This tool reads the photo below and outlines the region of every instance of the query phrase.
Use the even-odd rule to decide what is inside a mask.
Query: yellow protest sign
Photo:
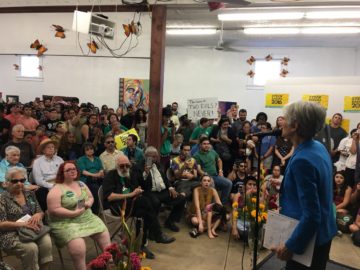
[[[316,102],[323,106],[326,110],[328,107],[328,102],[329,96],[327,95],[303,95],[302,98],[303,101],[307,101]]]
[[[289,101],[289,94],[274,94],[268,93],[270,94],[266,94],[265,107],[270,108],[280,108],[285,106]]]
[[[345,96],[344,99],[344,112],[360,112],[360,96]]]
[[[116,136],[115,137],[114,139],[116,144],[116,149],[120,150],[126,147],[127,145],[127,139],[129,134],[133,134],[137,136],[139,140],[139,137],[135,128],[133,128]]]
[[[349,133],[350,127],[350,121],[349,119],[345,119],[343,118],[341,123],[341,127],[348,133]],[[331,118],[326,118],[326,123],[329,124],[330,124],[331,120]]]

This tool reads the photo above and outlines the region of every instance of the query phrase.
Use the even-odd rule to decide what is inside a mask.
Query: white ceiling
[[[304,36],[300,35],[292,36],[252,36],[244,35],[241,29],[245,26],[250,24],[258,26],[270,22],[247,21],[243,22],[224,22],[224,40],[227,46],[234,47],[352,47],[356,48],[360,47],[360,35],[330,35]],[[219,29],[221,25],[217,18],[217,14],[225,10],[210,12],[204,0],[147,0],[151,4],[168,4],[167,23],[167,27],[175,27],[184,26],[195,27],[201,25],[213,26]],[[360,9],[360,1],[318,0],[247,0],[251,3],[244,6],[244,1],[238,0],[226,0],[232,3],[236,2],[241,4],[227,4],[225,11],[235,8],[250,8],[257,11],[263,8],[270,8],[274,11],[287,9],[304,11],[320,7],[334,8],[337,10],[351,10]],[[122,0],[0,0],[0,8],[5,7],[44,6],[83,5],[120,5]],[[209,36],[167,36],[167,45],[172,46],[190,46],[215,47],[219,38],[219,30],[217,35]],[[323,24],[322,20],[312,21],[300,20],[295,23],[291,21],[282,21],[281,24],[295,25],[302,25],[312,23]],[[346,24],[355,24],[360,26],[360,20],[343,20],[331,22],[340,22]]]

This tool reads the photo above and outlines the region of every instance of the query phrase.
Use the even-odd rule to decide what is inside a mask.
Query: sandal
[[[198,230],[195,228],[189,232],[189,234],[192,238],[196,238],[199,234]]]

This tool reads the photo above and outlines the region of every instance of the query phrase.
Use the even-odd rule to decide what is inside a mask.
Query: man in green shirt
[[[195,128],[192,133],[190,137],[190,142],[192,145],[197,144],[199,143],[199,139],[202,134],[204,134],[208,136],[208,138],[210,134],[210,130],[209,128],[210,124],[210,120],[207,118],[201,118],[200,121],[200,125]]]
[[[228,179],[224,177],[222,167],[223,169],[223,163],[219,156],[211,147],[210,142],[208,138],[200,138],[200,150],[193,156],[197,162],[201,167],[200,173],[203,175],[205,173],[209,174],[214,180],[215,185],[217,189],[221,190],[221,202],[225,205],[228,201],[232,186],[232,182]]]

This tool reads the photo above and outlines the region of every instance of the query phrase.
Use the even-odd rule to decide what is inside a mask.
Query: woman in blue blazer
[[[326,110],[317,103],[300,101],[288,105],[285,109],[285,125],[283,128],[283,135],[291,140],[295,148],[294,153],[289,161],[281,187],[280,204],[281,214],[299,220],[299,223],[290,237],[283,245],[275,248],[278,258],[287,261],[286,269],[290,270],[304,269],[325,270],[329,254],[332,239],[336,234],[336,224],[333,212],[332,200],[332,166],[331,159],[325,147],[320,143],[312,139],[316,133],[320,131],[325,122]],[[293,254],[302,254],[315,234],[316,235],[314,252],[311,266],[309,268],[296,262],[291,259]]]

